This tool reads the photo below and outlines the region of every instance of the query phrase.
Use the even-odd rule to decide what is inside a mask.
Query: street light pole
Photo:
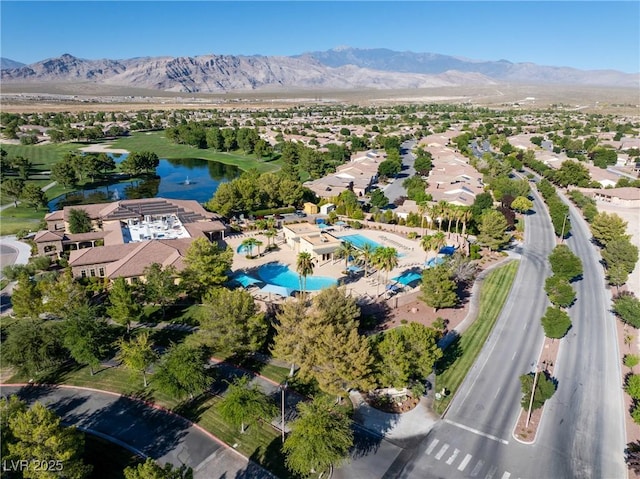
[[[538,375],[538,366],[536,363],[536,368],[534,376],[534,380],[529,405],[527,418],[525,427],[528,427],[531,415],[532,406],[533,402]]]
[[[564,234],[566,223],[566,221],[569,215],[567,214],[564,216],[563,223],[561,237],[561,244],[565,243],[564,242]]]

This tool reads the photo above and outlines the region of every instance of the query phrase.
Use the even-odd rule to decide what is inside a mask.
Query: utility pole
[[[536,368],[534,376],[534,380],[529,405],[527,419],[525,427],[528,427],[531,415],[532,407],[537,381],[539,369],[537,364],[536,363]]]

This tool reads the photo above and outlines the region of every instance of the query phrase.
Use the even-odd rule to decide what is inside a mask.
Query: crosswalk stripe
[[[466,467],[470,460],[471,460],[472,456],[471,454],[466,454],[466,455],[460,464],[457,469],[460,471],[463,471]]]
[[[439,442],[439,440],[438,439],[434,439],[430,444],[427,449],[426,452],[427,455],[430,455],[433,450],[437,445]]]
[[[438,453],[436,454],[435,458],[438,460],[440,460],[447,450],[448,450],[449,446],[448,444],[444,444]]]
[[[485,477],[485,479],[493,479],[493,477],[497,470],[497,466],[492,466],[491,468]]]
[[[471,472],[471,477],[476,477],[482,468],[484,464],[484,461],[480,459]]]
[[[446,464],[450,465],[454,462],[460,451],[459,449],[455,449],[451,456],[447,459]]]
[[[505,471],[503,475],[502,474],[502,479],[509,479],[509,478],[511,475],[511,473],[510,473],[506,471]]]

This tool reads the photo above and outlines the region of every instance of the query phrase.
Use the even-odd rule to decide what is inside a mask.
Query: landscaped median
[[[500,314],[508,296],[519,266],[519,261],[512,261],[491,271],[484,280],[481,288],[478,315],[475,321],[461,336],[456,342],[448,346],[440,363],[436,367],[437,372],[436,385],[437,391],[446,390],[447,394],[434,404],[434,408],[437,413],[441,414],[445,411],[458,388],[475,361],[486,341],[496,321]],[[448,364],[447,369],[442,369],[442,364]]]

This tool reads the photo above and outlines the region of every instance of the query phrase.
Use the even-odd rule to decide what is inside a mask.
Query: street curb
[[[91,392],[96,392],[120,397],[144,404],[147,406],[171,415],[177,417],[212,439],[220,445],[236,453],[236,454],[249,462],[253,462],[230,445],[226,443],[213,434],[184,417],[170,410],[156,404],[146,401],[110,391],[78,386],[49,384],[21,383],[16,383],[6,384],[0,383],[0,388],[5,387],[35,387],[71,389],[81,390]],[[256,463],[257,466],[261,468],[269,474],[274,477],[272,473],[268,471]]]

